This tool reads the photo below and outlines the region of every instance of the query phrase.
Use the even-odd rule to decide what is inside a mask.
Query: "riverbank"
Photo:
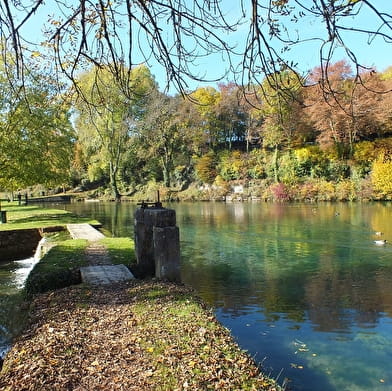
[[[356,182],[348,179],[336,182],[315,178],[299,183],[288,184],[282,182],[278,183],[262,179],[246,180],[219,181],[212,184],[192,183],[185,188],[169,188],[158,182],[153,181],[127,189],[122,194],[121,200],[135,202],[157,200],[157,190],[160,194],[160,200],[164,202],[177,201],[212,201],[235,202],[325,202],[370,201],[387,201],[392,200],[390,196],[377,193],[373,190],[370,181]],[[84,200],[93,201],[104,200],[108,201],[114,200],[107,188],[100,187],[95,189],[72,194],[75,200]]]
[[[77,216],[65,210],[58,208],[42,208],[37,205],[20,205],[16,202],[11,202],[6,204],[2,203],[1,210],[6,213],[7,222],[0,224],[0,231],[31,229],[39,229],[43,231],[58,231],[65,230],[66,224],[79,223],[88,223],[96,227],[100,227],[100,223],[96,220]]]
[[[36,295],[29,305],[28,320],[25,328],[6,356],[0,378],[0,389],[5,390],[112,390],[194,390],[207,389],[240,390],[279,390],[278,386],[261,373],[253,361],[233,340],[229,331],[219,324],[213,315],[193,293],[190,289],[180,285],[169,284],[151,280],[133,280],[125,283],[95,287],[81,284]],[[66,270],[69,259],[74,263],[75,257],[69,246],[64,247],[69,240],[50,250],[46,257],[52,269],[56,257]],[[124,254],[129,253],[128,243],[120,245],[114,238],[103,240],[113,262],[123,262]],[[63,257],[57,253],[64,246]],[[82,258],[80,250],[76,258]]]
[[[80,285],[37,296],[31,306],[28,326],[7,355],[0,379],[0,388],[4,390],[145,390],[204,390],[211,389],[234,390],[279,390],[278,386],[259,371],[249,356],[234,343],[229,332],[221,326],[199,300],[195,299],[191,291],[183,286],[150,281],[131,281],[126,283],[92,289],[88,286]]]

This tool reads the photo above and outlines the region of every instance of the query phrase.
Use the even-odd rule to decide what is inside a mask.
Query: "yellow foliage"
[[[385,156],[379,156],[381,157],[374,162],[372,167],[371,178],[374,190],[381,195],[387,198],[392,198],[392,161],[383,157]]]
[[[299,162],[301,162],[309,160],[311,156],[311,151],[307,148],[299,148],[301,149],[296,149],[294,152],[295,156]]]

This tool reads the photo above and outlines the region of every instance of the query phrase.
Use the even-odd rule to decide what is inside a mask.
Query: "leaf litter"
[[[233,340],[230,332],[217,322],[214,316],[190,290],[182,285],[162,283],[155,281],[130,281],[125,283],[91,288],[84,285],[75,286],[37,296],[31,304],[29,325],[6,356],[0,378],[0,389],[6,391],[34,391],[139,390],[176,391],[199,390],[261,390],[276,391],[281,389],[276,383],[261,372],[247,353],[241,350]]]

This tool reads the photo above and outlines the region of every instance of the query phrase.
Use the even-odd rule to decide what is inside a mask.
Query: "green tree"
[[[176,158],[187,148],[186,140],[181,121],[176,115],[181,98],[174,98],[158,92],[150,95],[150,100],[143,117],[137,126],[137,130],[139,139],[139,150],[144,159],[151,160],[156,160],[161,168],[164,184],[167,188],[171,186],[171,178],[173,177]]]
[[[89,172],[94,176],[98,172],[100,176],[107,173],[113,197],[118,201],[121,197],[119,186],[119,176],[125,152],[135,130],[136,122],[142,118],[150,94],[156,89],[156,84],[148,69],[144,66],[137,67],[131,70],[130,77],[126,85],[115,79],[108,67],[95,67],[80,76],[77,86],[83,97],[78,96],[75,106],[77,110],[77,118],[76,125],[79,141],[87,152],[89,159]]]
[[[69,107],[53,87],[55,83],[52,79],[43,75],[37,76],[30,72],[25,76],[30,79],[22,94],[9,88],[9,82],[10,74],[4,75],[4,68],[0,68],[0,185],[2,189],[13,190],[39,183],[50,186],[61,185],[67,183],[69,179],[75,135],[70,120]],[[14,78],[14,87],[17,83]]]
[[[263,139],[263,144],[265,147],[272,148],[274,152],[273,157],[274,176],[275,182],[279,182],[279,172],[278,168],[279,154],[279,150],[284,147],[291,149],[295,137],[299,137],[303,132],[305,125],[300,114],[302,109],[302,86],[301,78],[297,75],[289,71],[283,71],[267,77],[263,83],[263,94],[265,97],[262,107],[262,114],[264,117],[264,121],[261,127],[261,131]]]

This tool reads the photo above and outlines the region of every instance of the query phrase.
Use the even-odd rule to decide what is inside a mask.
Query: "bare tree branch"
[[[22,83],[26,56],[38,52],[55,70],[75,83],[77,74],[93,65],[109,66],[118,81],[125,79],[124,86],[128,86],[129,70],[135,65],[142,63],[149,65],[158,62],[166,72],[166,88],[173,85],[181,94],[188,94],[190,80],[212,82],[227,77],[234,79],[238,84],[256,86],[260,89],[265,78],[277,88],[281,85],[279,72],[289,70],[299,75],[299,80],[304,80],[304,70],[298,69],[297,62],[288,55],[290,50],[312,42],[318,45],[319,63],[323,71],[321,83],[328,92],[332,90],[328,82],[328,69],[331,62],[339,60],[336,55],[344,53],[352,65],[360,82],[361,71],[370,70],[369,65],[362,63],[352,45],[352,36],[368,37],[369,45],[376,39],[382,40],[386,46],[392,43],[392,13],[379,8],[367,0],[240,0],[233,18],[233,6],[222,0],[109,0],[51,1],[49,19],[42,23],[42,13],[48,5],[42,0],[0,0],[0,32],[3,54],[13,52],[15,66]],[[223,61],[211,72],[200,65],[206,57],[220,55]],[[29,26],[35,23],[41,26],[46,38],[26,36]],[[323,31],[304,32],[302,26],[307,21],[311,21],[319,27],[324,26]],[[360,17],[366,13],[373,21],[372,27],[360,25]],[[239,36],[238,30],[248,25],[248,32],[243,42],[236,42]]]

